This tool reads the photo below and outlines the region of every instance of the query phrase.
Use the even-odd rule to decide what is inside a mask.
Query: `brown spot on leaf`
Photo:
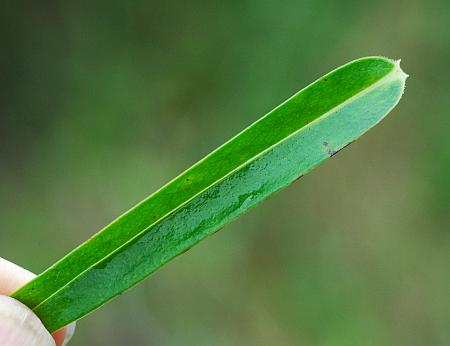
[[[331,157],[335,155],[338,151],[333,150],[329,149],[328,151],[327,149],[327,152],[330,156]]]

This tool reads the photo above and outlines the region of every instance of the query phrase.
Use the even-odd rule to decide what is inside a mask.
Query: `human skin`
[[[72,324],[51,334],[47,331],[37,316],[27,307],[18,301],[9,297],[13,292],[34,278],[34,274],[0,257],[0,345],[17,346],[61,346],[65,344],[71,336],[76,325]]]

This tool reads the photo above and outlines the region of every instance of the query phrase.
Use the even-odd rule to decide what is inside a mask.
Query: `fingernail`
[[[71,339],[74,333],[76,325],[76,322],[74,322],[70,324],[66,327],[66,331],[65,340],[64,338],[63,346],[67,345]]]

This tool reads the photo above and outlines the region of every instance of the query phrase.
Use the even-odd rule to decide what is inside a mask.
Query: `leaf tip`
[[[394,71],[401,80],[405,81],[409,76],[408,74],[404,72],[400,65],[401,61],[401,59],[399,59],[397,60],[394,61],[395,68],[394,66]]]

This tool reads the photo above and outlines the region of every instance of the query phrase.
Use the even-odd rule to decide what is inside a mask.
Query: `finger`
[[[24,285],[35,277],[35,275],[27,270],[20,267],[0,257],[0,294],[5,295],[10,295],[16,290]]]
[[[55,342],[52,336],[45,328],[38,318],[28,307],[16,300],[7,296],[0,296],[0,339],[1,345],[14,346],[56,346]]]
[[[0,257],[0,295],[11,295],[15,291],[33,279],[35,275],[27,270],[18,266],[15,264],[4,259]],[[63,328],[52,334],[57,346],[65,345],[69,341],[73,334],[75,327],[75,323],[73,323],[68,326]]]

